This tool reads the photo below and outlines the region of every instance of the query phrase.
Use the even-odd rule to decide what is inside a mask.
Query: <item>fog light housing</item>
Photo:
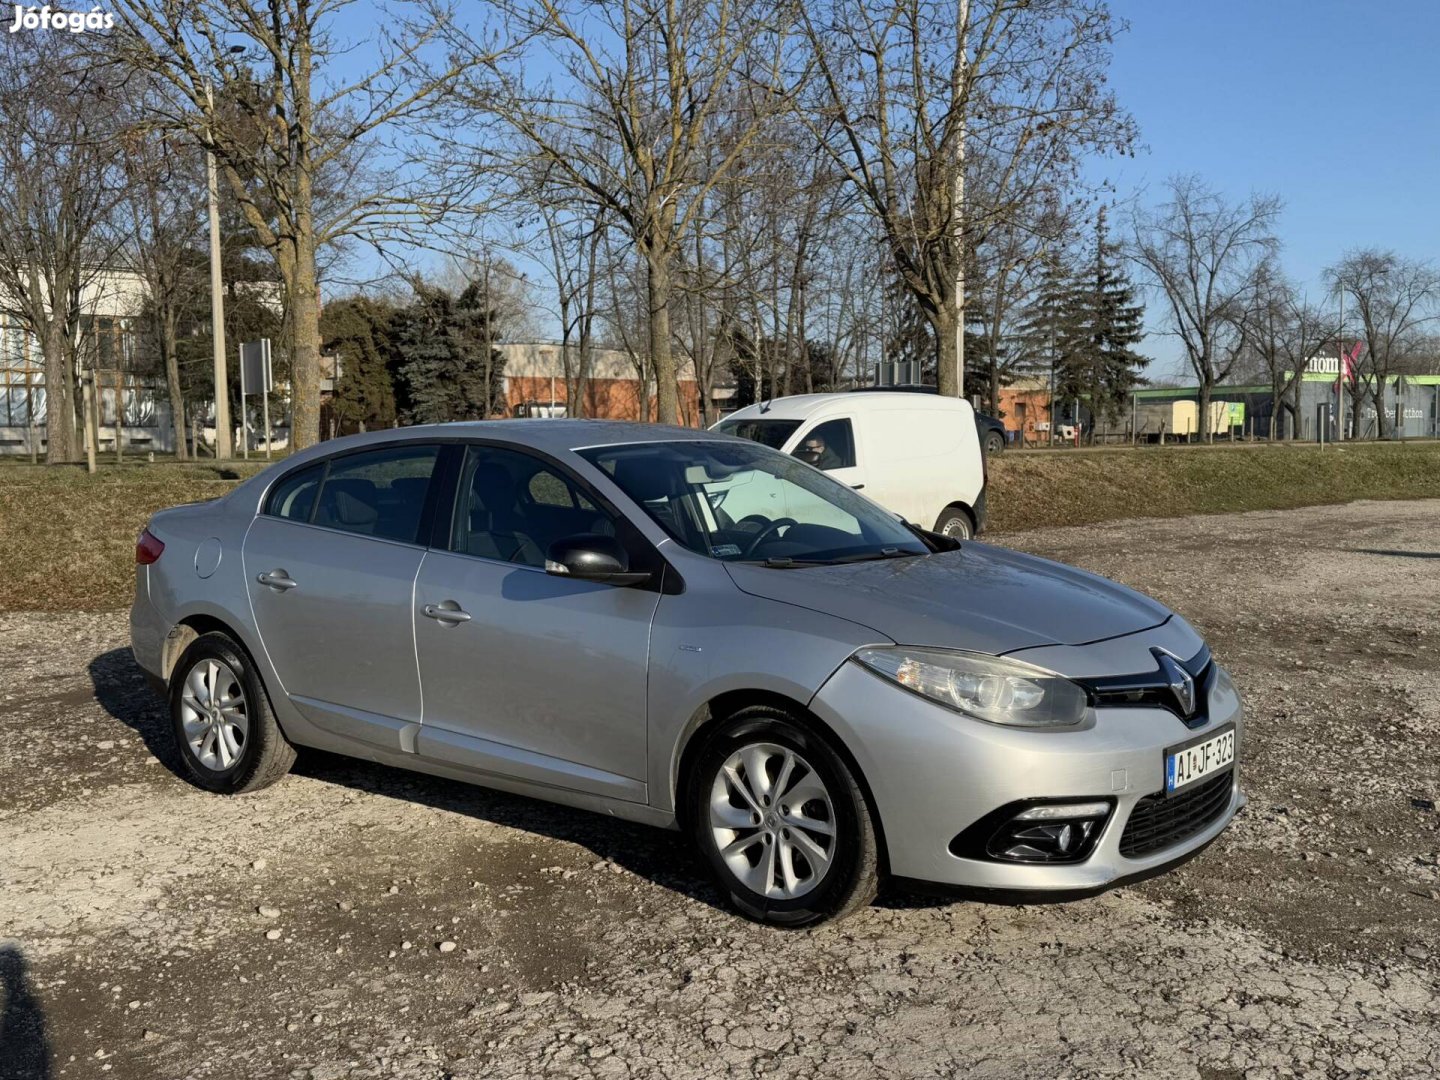
[[[959,857],[1018,863],[1065,864],[1081,862],[1091,854],[1114,807],[1113,799],[1067,800],[1027,800],[1010,804],[985,816],[955,837],[949,845],[950,852]]]

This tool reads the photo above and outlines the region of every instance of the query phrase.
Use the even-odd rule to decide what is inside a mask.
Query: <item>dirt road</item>
[[[1192,619],[1235,675],[1251,715],[1242,771],[1251,806],[1217,845],[1170,877],[1068,906],[995,907],[892,894],[847,923],[803,933],[765,931],[728,914],[677,837],[542,804],[327,756],[305,756],[296,774],[262,795],[229,800],[203,794],[175,777],[164,717],[128,656],[124,614],[0,617],[0,1078],[597,1076],[632,1077],[1420,1076],[1440,1074],[1440,661],[1440,503],[1430,501],[1117,524],[1019,534],[1006,542],[1109,574],[1151,592]]]

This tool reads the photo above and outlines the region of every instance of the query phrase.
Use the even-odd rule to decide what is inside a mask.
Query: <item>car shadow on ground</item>
[[[52,1075],[51,1063],[52,1055],[47,1035],[44,1011],[31,985],[26,961],[20,949],[12,944],[0,945],[0,1080],[48,1080]]]
[[[595,855],[653,883],[720,910],[731,911],[688,839],[678,832],[654,828],[521,796],[326,752],[303,749],[292,771],[297,775],[380,796],[423,805],[583,847]],[[172,736],[166,706],[147,681],[128,648],[117,648],[94,658],[88,667],[97,702],[111,715],[139,733],[149,751],[177,777],[189,783]],[[947,899],[896,881],[880,898],[879,906],[907,908],[945,904]]]

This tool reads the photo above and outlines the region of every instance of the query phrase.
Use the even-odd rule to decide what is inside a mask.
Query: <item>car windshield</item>
[[[800,425],[799,420],[766,419],[732,419],[723,420],[715,429],[723,434],[735,436],[779,450]]]
[[[698,553],[726,561],[760,562],[777,568],[926,554],[930,550],[902,521],[816,469],[764,446],[727,440],[636,444],[583,449],[578,454],[600,468],[678,542]]]

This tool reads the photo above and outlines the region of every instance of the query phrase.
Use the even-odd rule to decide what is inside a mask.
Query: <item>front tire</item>
[[[992,430],[987,433],[984,445],[985,453],[990,454],[999,453],[1005,449],[1005,438],[1000,432]]]
[[[172,730],[187,778],[203,789],[222,794],[236,794],[258,790],[276,782],[288,772],[297,755],[279,728],[266,693],[247,654],[226,634],[214,632],[202,635],[186,649],[172,671],[170,687]]]
[[[782,710],[754,706],[721,723],[707,738],[696,759],[689,784],[688,818],[694,838],[721,889],[740,912],[757,922],[796,928],[845,916],[869,904],[878,891],[880,855],[872,810],[853,772],[829,743]]]
[[[956,540],[969,540],[973,538],[974,532],[973,523],[968,513],[964,509],[956,507],[950,507],[943,510],[937,521],[934,531]]]

